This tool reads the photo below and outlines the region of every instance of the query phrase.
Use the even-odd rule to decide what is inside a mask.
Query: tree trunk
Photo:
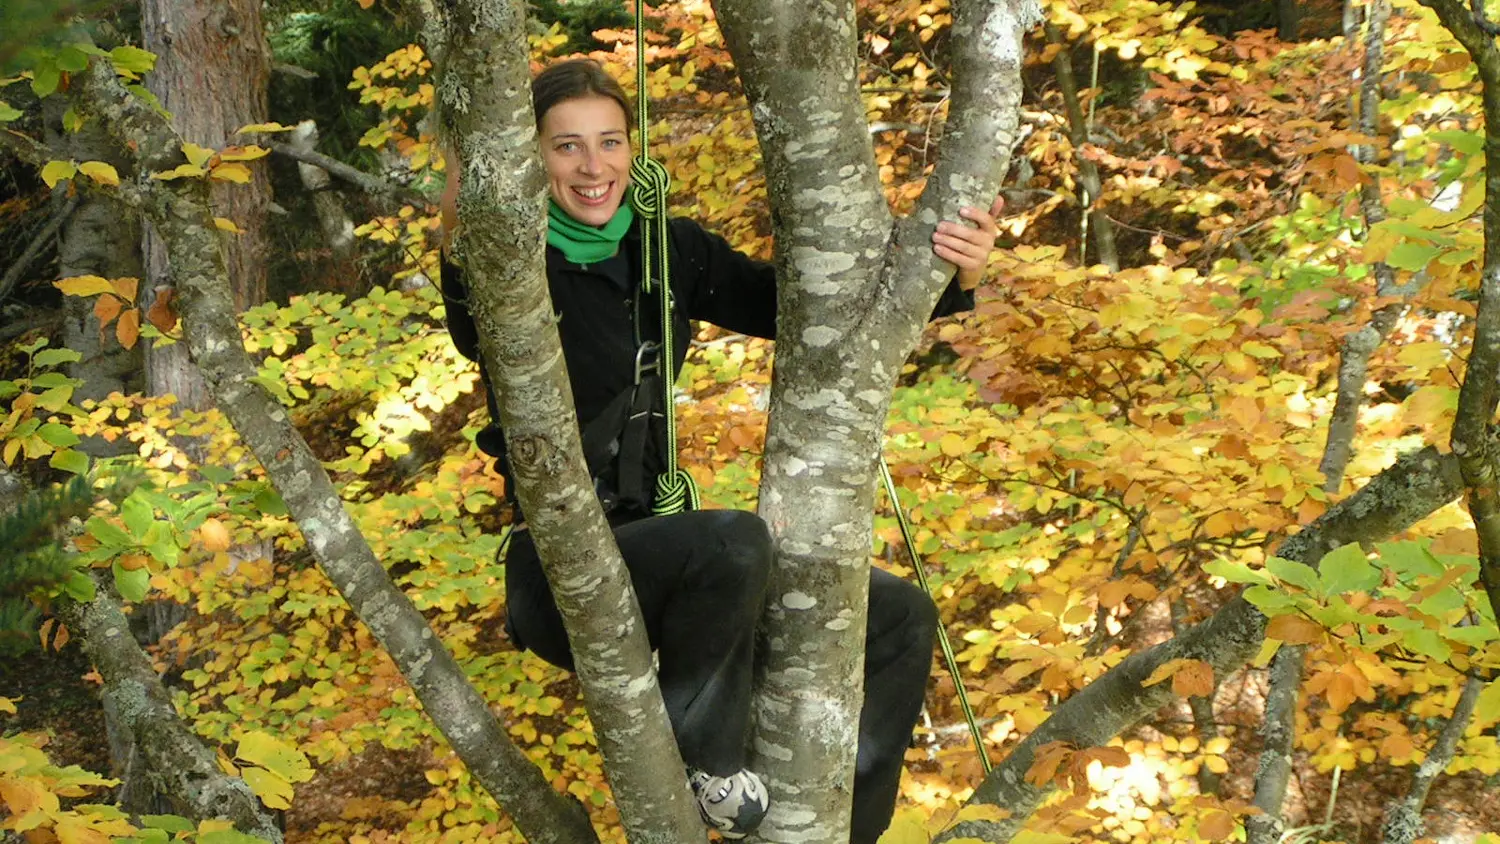
[[[953,269],[931,255],[930,237],[939,219],[957,219],[960,205],[988,207],[999,187],[1019,121],[1021,35],[1041,15],[1025,0],[983,0],[956,3],[953,36],[954,92],[941,160],[915,213],[894,226],[880,186],[856,73],[853,0],[810,4],[802,0],[715,0],[715,11],[747,93],[766,167],[776,247],[779,303],[777,358],[759,509],[770,528],[778,550],[763,628],[764,656],[757,680],[753,769],[762,774],[774,799],[760,835],[768,841],[844,841],[848,836],[852,773],[862,692],[863,649],[877,458],[894,379]]]
[[[1297,0],[1277,0],[1278,20],[1278,38],[1285,42],[1293,42],[1298,40],[1301,11]]]
[[[243,125],[266,121],[270,53],[261,21],[259,0],[142,0],[143,47],[158,55],[156,67],[147,77],[147,85],[172,115],[173,126],[184,140],[217,150],[234,141],[232,134]],[[265,166],[252,164],[253,181],[248,184],[213,182],[212,203],[215,215],[233,220],[244,233],[221,235],[237,313],[264,300],[266,287],[264,219],[270,192]],[[156,395],[176,395],[182,408],[203,409],[207,404],[204,386],[189,362],[185,344],[147,347],[149,390]],[[141,295],[147,306],[162,288],[170,288],[166,251],[158,238],[148,231],[145,240],[146,270]]]

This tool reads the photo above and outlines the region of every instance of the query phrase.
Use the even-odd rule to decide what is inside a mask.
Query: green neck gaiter
[[[610,221],[601,228],[581,223],[570,216],[553,200],[549,200],[547,243],[560,249],[568,260],[574,263],[585,264],[601,261],[618,253],[620,241],[628,230],[635,215],[627,201],[623,202]]]

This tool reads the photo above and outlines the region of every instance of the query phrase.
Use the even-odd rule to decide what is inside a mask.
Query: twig
[[[4,277],[0,279],[0,303],[4,302],[27,269],[40,253],[47,242],[53,238],[61,227],[76,209],[80,202],[80,198],[75,193],[42,229],[26,248],[18,259],[7,271]]]
[[[411,205],[422,207],[433,204],[432,200],[416,190],[373,176],[329,156],[310,150],[301,150],[281,142],[270,142],[266,145],[275,153],[322,169],[346,182],[371,194],[390,197]]]
[[[1384,844],[1412,844],[1423,832],[1422,810],[1433,782],[1448,766],[1472,717],[1485,682],[1471,676],[1466,681],[1453,713],[1441,732],[1434,746],[1414,773],[1410,791],[1400,803],[1391,807],[1383,828]]]
[[[1306,649],[1306,645],[1283,645],[1272,661],[1270,683],[1261,730],[1263,749],[1256,775],[1256,788],[1253,803],[1263,813],[1246,818],[1246,829],[1249,844],[1275,844],[1281,837],[1285,823],[1281,812],[1292,767],[1292,749],[1295,732],[1295,719]]]

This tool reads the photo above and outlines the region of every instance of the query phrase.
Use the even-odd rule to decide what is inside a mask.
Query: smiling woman
[[[691,220],[672,218],[665,224],[671,291],[669,308],[663,308],[661,285],[642,281],[643,227],[626,199],[631,174],[630,104],[621,87],[597,63],[583,58],[553,64],[533,80],[533,104],[550,193],[546,262],[548,285],[580,424],[583,449],[598,497],[610,521],[659,662],[658,682],[703,820],[729,839],[742,838],[758,826],[771,801],[758,775],[746,768],[755,630],[765,602],[773,546],[766,525],[753,513],[734,511],[679,512],[654,516],[658,476],[669,473],[673,444],[663,381],[681,367],[686,345],[667,342],[669,336],[689,337],[689,320],[698,319],[753,336],[773,338],[776,327],[776,280],[773,266],[747,258]],[[931,663],[936,616],[932,602],[915,587],[879,569],[872,571],[866,642],[866,704],[861,713],[852,827],[854,844],[873,844],[890,822],[904,753],[920,710]],[[514,501],[503,433],[494,422],[476,438],[507,480],[514,527],[505,554],[508,629],[515,643],[566,669],[574,666],[567,636],[529,531]],[[945,221],[933,236],[933,250],[961,271],[937,305],[936,316],[972,307],[971,287],[987,260],[997,232],[992,214],[969,207],[962,214],[977,227]],[[445,260],[441,277],[449,328],[459,352],[483,365],[459,267]],[[458,166],[451,160],[443,225],[454,230]]]

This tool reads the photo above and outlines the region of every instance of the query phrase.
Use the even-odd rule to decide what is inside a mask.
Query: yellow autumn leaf
[[[115,167],[105,162],[99,161],[87,161],[77,166],[78,172],[89,177],[96,183],[108,186],[119,186],[120,178]]]
[[[24,698],[14,698],[0,697],[0,713],[17,714],[17,710],[15,702]]]
[[[237,226],[233,221],[223,217],[215,217],[214,220],[215,227],[220,230],[236,234],[241,234],[245,231]]]
[[[190,164],[197,167],[201,167],[207,163],[210,158],[214,155],[215,150],[192,143],[186,142],[181,146],[182,151]]]
[[[296,127],[287,126],[274,122],[266,122],[246,125],[237,130],[236,134],[267,133],[277,133],[291,131]]]
[[[52,282],[54,286],[67,295],[85,297],[114,292],[114,287],[108,280],[96,275],[85,275],[67,278]]]
[[[973,449],[972,444],[957,434],[949,433],[943,435],[939,441],[939,448],[946,457],[958,457],[971,453]]]
[[[48,162],[41,171],[41,178],[49,188],[55,187],[59,182],[72,178],[77,172],[77,166],[71,161],[52,160]]]
[[[245,146],[235,146],[227,147],[219,153],[220,160],[229,162],[238,161],[253,161],[271,154],[269,149],[255,145],[247,145]]]
[[[267,807],[275,809],[289,809],[294,791],[292,786],[287,780],[272,772],[260,767],[246,767],[241,769],[241,776],[254,793]]]
[[[206,170],[200,166],[191,164],[185,164],[168,171],[161,171],[153,173],[151,177],[153,179],[166,181],[181,178],[200,177],[206,174]]]
[[[217,166],[210,173],[210,178],[217,180],[234,182],[243,184],[251,181],[252,173],[245,165],[237,163],[225,163]]]

